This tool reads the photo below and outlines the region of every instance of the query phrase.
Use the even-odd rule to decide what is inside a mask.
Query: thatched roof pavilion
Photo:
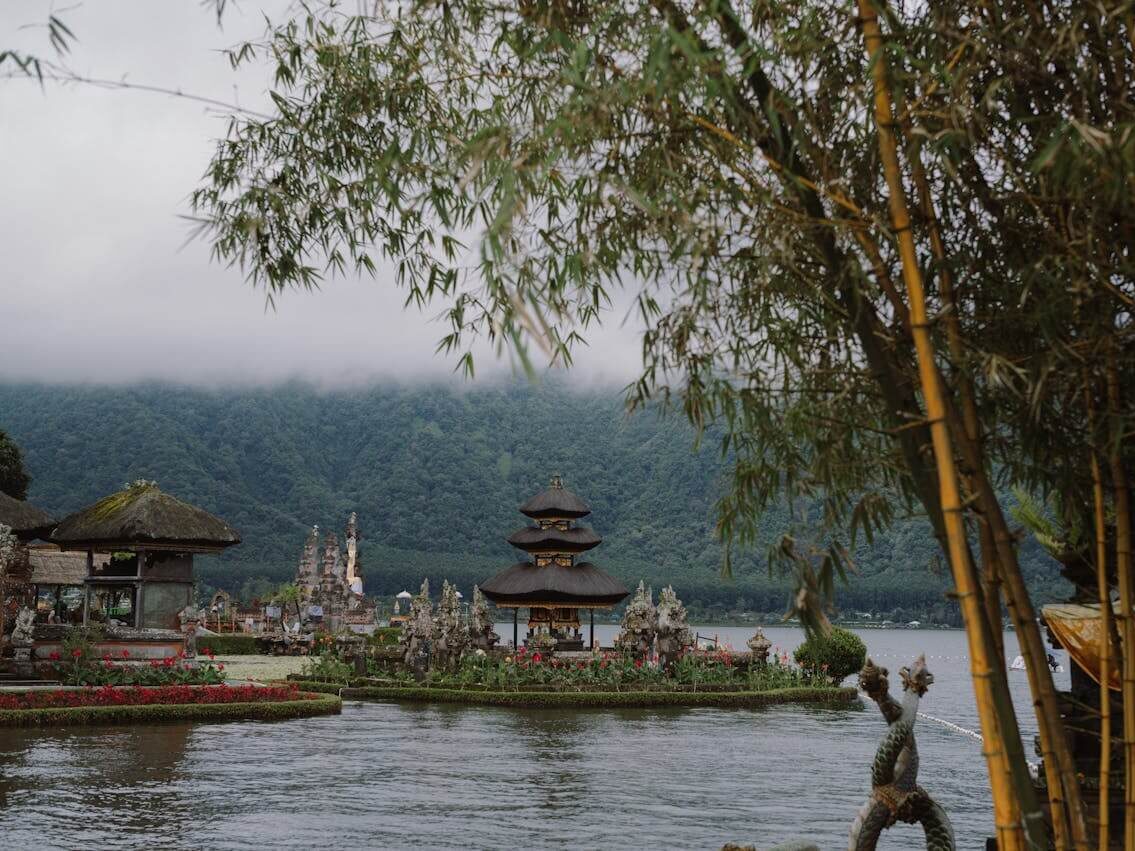
[[[48,536],[56,521],[46,512],[31,504],[0,492],[0,524],[10,527],[17,538],[25,540]]]
[[[50,539],[64,549],[134,550],[140,548],[153,551],[162,550],[186,553],[214,553],[241,542],[239,534],[225,522],[206,511],[163,492],[153,483],[139,482],[74,513],[59,523]]]
[[[532,561],[516,563],[479,586],[484,595],[499,607],[514,609],[514,647],[518,640],[518,609],[529,608],[529,628],[548,631],[562,646],[581,645],[581,640],[559,636],[562,629],[579,630],[578,609],[588,609],[591,614],[591,643],[594,644],[594,610],[612,608],[630,593],[621,583],[590,562],[576,563],[576,555],[600,545],[601,539],[592,529],[572,525],[574,521],[589,514],[591,510],[582,499],[564,487],[561,476],[555,474],[548,489],[524,502],[519,510],[536,521],[536,525],[520,529],[507,538],[509,543],[532,556]]]
[[[87,550],[87,564],[84,623],[92,619],[112,621],[133,629],[178,630],[178,613],[192,601],[192,556],[196,553],[217,553],[240,542],[240,535],[225,522],[206,511],[163,492],[153,483],[140,481],[69,516],[57,525],[50,539],[63,550]],[[94,552],[114,553],[108,563],[95,565]]]

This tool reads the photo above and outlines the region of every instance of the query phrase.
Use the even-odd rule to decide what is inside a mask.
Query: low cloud
[[[446,326],[433,320],[443,305],[423,310],[403,309],[404,294],[387,271],[376,280],[329,280],[321,291],[286,293],[270,311],[263,294],[246,283],[240,271],[212,263],[207,244],[189,238],[187,197],[200,180],[226,119],[199,103],[164,95],[9,80],[0,81],[0,166],[4,196],[0,217],[4,269],[0,285],[0,380],[127,382],[152,379],[197,384],[255,384],[300,379],[329,387],[385,380],[454,380],[455,359],[434,353]],[[226,13],[222,31],[209,10],[196,3],[83,4],[62,14],[79,39],[68,62],[81,75],[169,87],[254,107],[263,101],[263,81],[250,71],[235,76],[219,50],[261,32],[261,10],[242,3]],[[640,364],[640,337],[618,308],[578,353],[575,375],[591,381],[626,382]],[[45,21],[51,6],[42,2],[6,2],[0,12],[0,40],[42,53],[49,50],[45,31],[18,27]],[[510,373],[512,366],[485,347],[479,350],[478,373],[490,377]]]

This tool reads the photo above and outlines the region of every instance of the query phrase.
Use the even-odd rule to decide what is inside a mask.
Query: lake
[[[793,837],[809,838],[825,849],[846,847],[849,826],[869,789],[870,764],[885,724],[873,703],[861,709],[778,707],[762,710],[695,709],[555,711],[346,702],[342,715],[273,723],[192,724],[118,728],[0,730],[0,847],[141,849],[388,848],[718,848],[727,840],[750,842],[762,848]],[[992,831],[989,788],[978,741],[921,718],[916,728],[922,764],[919,782],[943,805],[953,820],[959,848],[978,848]],[[893,672],[923,651],[936,681],[920,707],[924,712],[967,728],[978,728],[969,677],[965,635],[961,631],[871,630],[860,632],[873,658]],[[1030,759],[1035,730],[1024,672],[1009,673]],[[899,824],[878,846],[893,851],[921,847],[921,828]],[[752,628],[701,626],[696,629],[743,649]],[[788,653],[803,639],[799,628],[767,628],[766,636]],[[1016,636],[1005,635],[1007,657],[1017,655]],[[609,642],[614,626],[596,626],[596,635]],[[1068,688],[1067,672],[1056,675],[1058,688]],[[510,624],[497,630],[511,639]]]

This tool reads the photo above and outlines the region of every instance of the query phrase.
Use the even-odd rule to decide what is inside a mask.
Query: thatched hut
[[[0,491],[0,525],[8,526],[19,540],[26,541],[46,537],[55,524],[55,520],[46,512],[27,502],[16,499]]]
[[[51,534],[51,541],[64,551],[85,551],[87,555],[83,623],[96,621],[118,626],[152,630],[178,630],[178,613],[193,601],[192,555],[219,552],[240,542],[239,534],[225,522],[211,514],[161,491],[153,483],[139,482],[63,519]],[[95,552],[112,553],[108,560],[96,562]]]
[[[6,565],[0,567],[0,639],[10,631],[16,614],[21,607],[33,604],[34,600],[28,551],[28,542],[48,536],[55,522],[48,513],[31,504],[0,492],[0,525],[10,529],[17,542],[15,552],[8,556]]]
[[[532,556],[532,560],[515,564],[483,583],[479,588],[499,608],[513,608],[514,646],[518,643],[518,612],[520,608],[529,608],[529,629],[548,633],[561,648],[578,649],[583,643],[578,637],[580,608],[590,612],[590,645],[594,646],[594,610],[613,608],[630,593],[623,584],[590,562],[576,562],[577,555],[598,546],[602,539],[591,529],[573,524],[590,513],[590,508],[581,498],[564,487],[561,476],[554,475],[548,489],[522,503],[520,511],[536,522],[515,532],[507,538],[509,543]]]

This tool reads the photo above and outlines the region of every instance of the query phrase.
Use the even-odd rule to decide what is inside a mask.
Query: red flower
[[[543,660],[541,655],[538,651],[533,654],[532,659],[532,663],[539,663]]]
[[[225,667],[223,663],[221,663],[216,666],[218,671],[224,671]]]
[[[76,659],[80,658],[83,654],[82,648],[74,648],[71,653],[72,657]]]
[[[634,663],[635,668],[641,668],[643,665],[643,660],[641,659],[636,659]]]
[[[128,649],[124,648],[121,653],[122,658],[127,660],[130,656],[130,652]]]
[[[57,650],[53,650],[49,655],[49,659],[52,661],[58,661],[62,658],[60,654]]]

